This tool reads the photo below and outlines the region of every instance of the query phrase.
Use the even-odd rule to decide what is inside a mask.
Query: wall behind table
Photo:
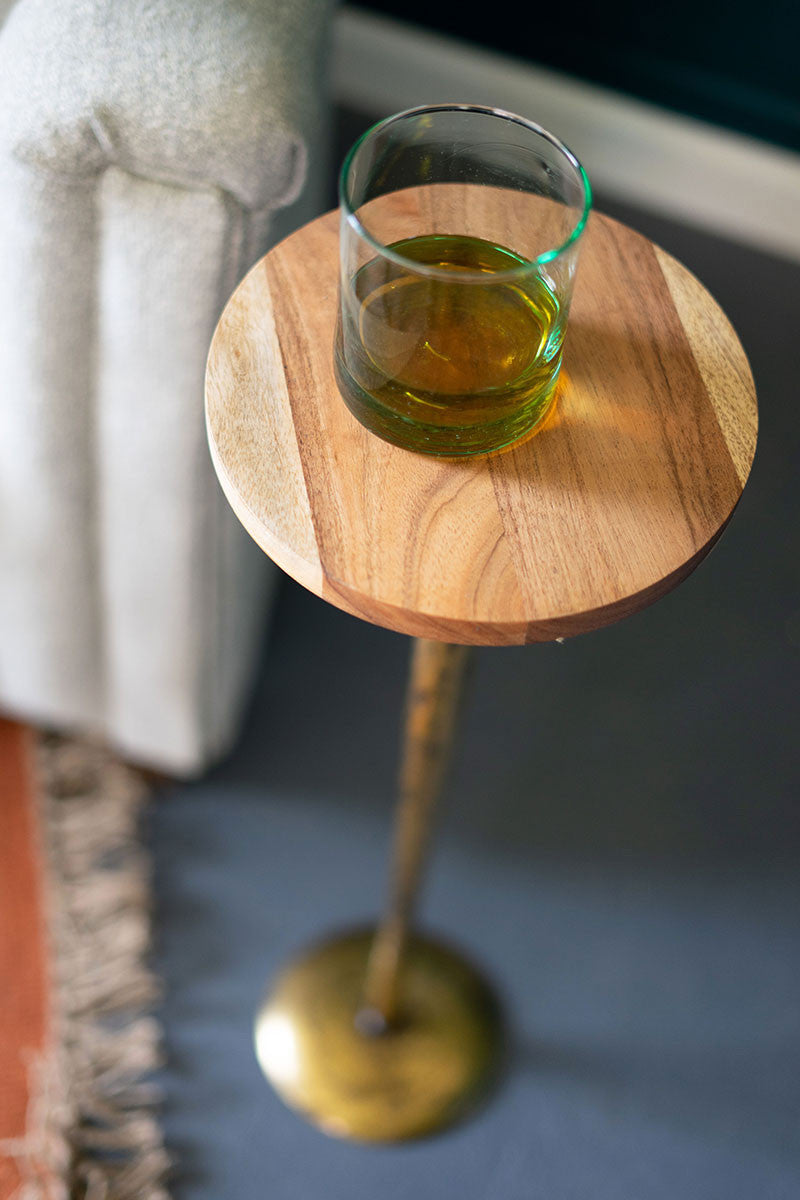
[[[610,4],[585,3],[514,6],[465,5],[462,0],[373,0],[361,9],[391,16],[544,66],[551,67],[695,117],[792,149],[800,151],[800,71],[797,64],[800,41],[800,6],[787,0],[754,6],[741,0],[676,0],[651,7],[638,0],[615,0]]]

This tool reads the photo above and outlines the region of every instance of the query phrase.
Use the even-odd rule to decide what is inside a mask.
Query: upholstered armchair
[[[177,774],[194,774],[225,751],[236,731],[267,620],[273,569],[242,531],[218,488],[207,454],[202,411],[205,354],[216,319],[236,281],[268,246],[321,209],[326,164],[325,69],[330,11],[323,0],[0,0],[0,708],[50,726],[99,731],[127,756]]]

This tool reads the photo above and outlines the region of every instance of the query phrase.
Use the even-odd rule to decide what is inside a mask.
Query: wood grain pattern
[[[756,405],[742,405],[740,397],[752,390],[752,379],[746,355],[723,311],[716,305],[710,306],[704,303],[705,291],[701,283],[680,263],[656,246],[656,254],[676,307],[681,312],[684,328],[743,488],[746,482],[756,449],[758,418]]]
[[[574,210],[544,196],[509,189],[450,183],[410,187],[374,198],[361,207],[358,214],[362,224],[377,241],[384,245],[420,234],[454,233],[483,239],[509,248],[529,259],[560,245],[569,237],[577,218]]]
[[[594,213],[584,237],[557,401],[551,416],[533,437],[503,453],[475,459],[442,460],[401,450],[367,432],[344,406],[333,379],[332,354],[338,282],[338,213],[332,211],[297,232],[271,251],[242,282],[223,313],[210,349],[207,380],[207,423],[212,456],[228,499],[255,540],[279,565],[310,590],[357,616],[407,634],[464,644],[516,644],[569,636],[606,625],[651,603],[686,577],[714,544],[730,518],[747,478],[755,448],[757,416],[754,386],[743,350],[723,312],[687,270],[636,232]]]
[[[258,274],[263,271],[263,262],[253,269],[252,282],[257,286],[237,289],[225,310],[226,325],[232,342],[230,355],[210,356],[207,372],[207,420],[214,423],[214,434],[208,433],[211,455],[221,485],[243,525],[263,549],[278,560],[287,572],[312,591],[319,592],[322,585],[322,573],[301,460],[294,431],[280,347],[278,343],[269,288],[258,284]],[[279,486],[271,500],[269,523],[265,526],[261,516],[263,461],[267,453]],[[228,463],[235,469],[235,480],[229,477]]]

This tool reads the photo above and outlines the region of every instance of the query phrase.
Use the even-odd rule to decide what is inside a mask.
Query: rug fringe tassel
[[[165,1181],[169,1165],[157,1116],[159,1094],[149,1077],[162,1061],[160,1024],[148,1011],[160,996],[158,982],[145,963],[151,940],[150,865],[138,835],[149,791],[141,775],[98,745],[47,735],[38,738],[36,764],[46,886],[53,1001],[51,1047],[46,1056],[31,1064],[31,1100],[26,1138],[12,1148],[24,1179],[16,1200],[168,1200]]]

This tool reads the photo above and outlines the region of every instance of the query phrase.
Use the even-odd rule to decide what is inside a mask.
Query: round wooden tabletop
[[[224,310],[211,344],[206,383],[206,414],[211,455],[225,495],[249,533],[274,561],[309,590],[354,615],[406,634],[466,644],[520,644],[568,636],[607,625],[650,604],[682,581],[712,548],[736,506],[751,468],[758,430],[755,391],[746,356],[725,314],[694,276],[673,258],[630,229],[595,212],[585,233],[556,404],[544,425],[522,445],[482,458],[444,460],[395,448],[364,429],[347,410],[334,382],[332,356],[338,281],[338,213],[331,212],[308,224],[270,251],[245,277]]]

